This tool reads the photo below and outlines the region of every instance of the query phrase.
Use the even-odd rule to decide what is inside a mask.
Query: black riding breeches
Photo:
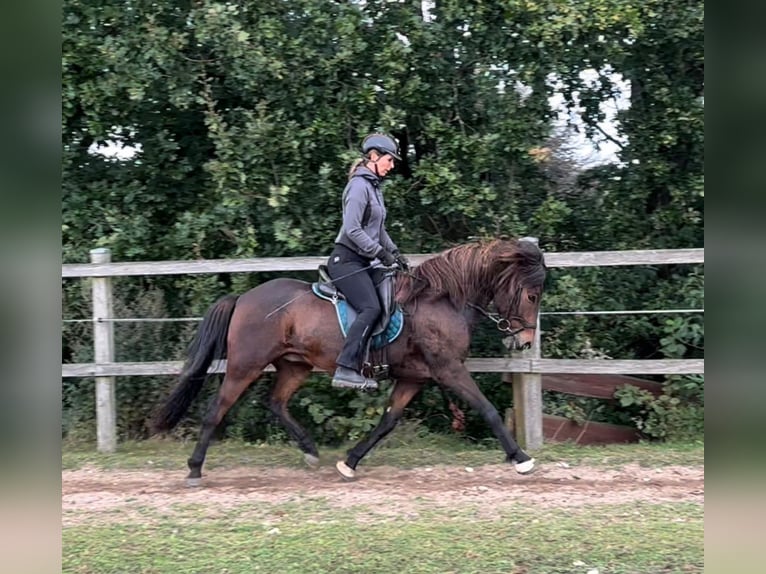
[[[356,310],[358,314],[354,322],[349,328],[343,348],[336,361],[338,365],[360,371],[365,349],[373,328],[381,313],[381,307],[371,274],[373,270],[369,266],[370,260],[359,255],[342,245],[336,245],[329,258],[327,266],[329,274],[334,284],[346,298],[349,304]]]

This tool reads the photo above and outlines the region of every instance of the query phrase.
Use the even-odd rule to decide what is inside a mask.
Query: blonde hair
[[[354,173],[358,167],[366,161],[366,158],[357,158],[352,164],[349,170],[348,174],[348,178],[349,180],[353,177]]]

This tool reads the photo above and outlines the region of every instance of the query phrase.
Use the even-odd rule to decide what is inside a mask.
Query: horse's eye
[[[532,304],[536,303],[538,298],[537,295],[531,294],[529,296],[528,294],[528,299]]]

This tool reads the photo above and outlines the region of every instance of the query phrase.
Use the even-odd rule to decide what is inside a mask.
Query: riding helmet
[[[392,156],[396,160],[400,162],[401,158],[398,145],[393,138],[384,134],[375,133],[367,136],[362,143],[362,151],[366,156],[371,150],[375,150],[382,154],[387,154]]]

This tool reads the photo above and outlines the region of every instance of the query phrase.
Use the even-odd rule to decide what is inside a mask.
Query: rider
[[[375,324],[381,312],[381,307],[371,274],[373,264],[382,263],[385,267],[397,263],[401,269],[409,269],[408,262],[391,239],[385,229],[386,211],[380,186],[382,178],[394,168],[395,161],[401,161],[398,144],[389,135],[374,133],[366,137],[362,143],[362,157],[354,162],[349,172],[349,178],[342,196],[343,222],[327,265],[329,274],[334,284],[345,296],[348,302],[358,313],[356,319],[349,329],[343,348],[336,361],[337,367],[332,380],[332,386],[362,389],[377,389],[377,382],[361,375],[363,355]]]

